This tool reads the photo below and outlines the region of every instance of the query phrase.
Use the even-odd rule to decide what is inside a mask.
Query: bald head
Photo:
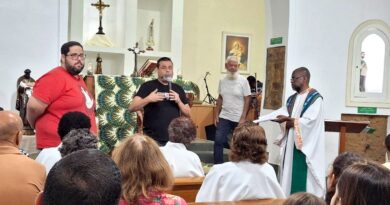
[[[307,81],[308,84],[310,81],[310,70],[309,72],[308,68],[304,67],[300,67],[296,69],[292,72],[300,73],[298,74],[301,75],[302,75],[306,77]]]
[[[22,131],[23,127],[23,123],[20,117],[16,113],[8,111],[3,111],[1,112],[0,113],[0,141],[7,140],[7,141],[11,140],[14,141],[17,136],[18,132]]]
[[[299,93],[306,91],[309,87],[310,75],[310,73],[308,69],[304,67],[300,67],[300,68],[295,69],[292,74],[290,82],[293,89]]]

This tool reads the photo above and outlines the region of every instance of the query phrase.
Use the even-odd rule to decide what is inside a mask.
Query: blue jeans
[[[224,162],[223,159],[223,152],[224,146],[229,148],[228,139],[228,135],[233,132],[233,130],[237,127],[238,123],[239,122],[235,122],[221,118],[219,118],[219,123],[218,121],[216,132],[214,146],[214,164],[219,164]]]

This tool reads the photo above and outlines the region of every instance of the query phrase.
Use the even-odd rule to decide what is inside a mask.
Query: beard
[[[294,90],[299,93],[300,93],[301,89],[298,87],[293,87],[293,91]]]
[[[163,76],[163,80],[169,82],[173,81],[172,80],[172,75],[165,75],[167,76]]]
[[[291,85],[293,90],[299,93],[300,93],[301,89],[299,86],[297,86]]]
[[[74,76],[75,75],[77,75],[82,72],[83,68],[84,68],[84,64],[82,62],[81,65],[82,65],[80,69],[79,69],[75,66],[70,65],[66,60],[65,63],[65,68],[68,72],[69,73]]]
[[[228,71],[226,75],[227,78],[231,80],[233,80],[237,79],[238,75],[239,75],[238,72],[230,72]]]

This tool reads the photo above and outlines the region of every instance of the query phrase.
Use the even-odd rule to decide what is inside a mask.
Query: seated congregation
[[[53,151],[60,153],[58,159],[51,159],[48,166],[40,161],[35,161],[20,153],[18,149],[21,141],[23,124],[21,118],[15,113],[8,111],[0,111],[0,179],[3,183],[0,187],[0,204],[92,204],[96,205],[127,204],[186,204],[192,202],[179,195],[173,195],[170,190],[175,186],[176,177],[195,177],[204,176],[201,163],[196,155],[184,147],[193,140],[195,131],[193,122],[188,118],[181,117],[173,120],[169,126],[170,141],[165,147],[161,147],[151,138],[145,135],[137,134],[124,138],[114,149],[111,157],[97,149],[97,139],[88,129],[88,124],[84,127],[74,127],[72,120],[81,122],[84,116],[73,113],[67,113],[61,119],[58,130],[63,135],[62,144]],[[204,179],[196,196],[196,202],[205,202],[219,204],[228,204],[232,201],[239,201],[244,204],[265,204],[269,203],[291,205],[295,204],[320,205],[324,204],[339,205],[374,204],[385,205],[390,203],[390,170],[384,166],[363,158],[353,153],[342,153],[334,160],[328,175],[326,201],[309,193],[296,193],[285,199],[289,195],[282,191],[273,168],[268,164],[267,141],[263,127],[247,122],[235,128],[231,142],[230,161],[212,167]],[[386,139],[386,144],[389,148],[390,135]],[[48,173],[46,177],[44,165],[47,166]]]

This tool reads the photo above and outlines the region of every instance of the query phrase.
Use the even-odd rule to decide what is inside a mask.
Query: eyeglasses
[[[80,59],[83,60],[87,57],[85,56],[87,55],[83,54],[71,53],[73,54],[69,54],[65,56],[70,56],[71,59],[74,60]]]
[[[304,75],[302,75],[297,77],[293,77],[289,80],[294,81],[295,81],[302,77],[304,77]]]

